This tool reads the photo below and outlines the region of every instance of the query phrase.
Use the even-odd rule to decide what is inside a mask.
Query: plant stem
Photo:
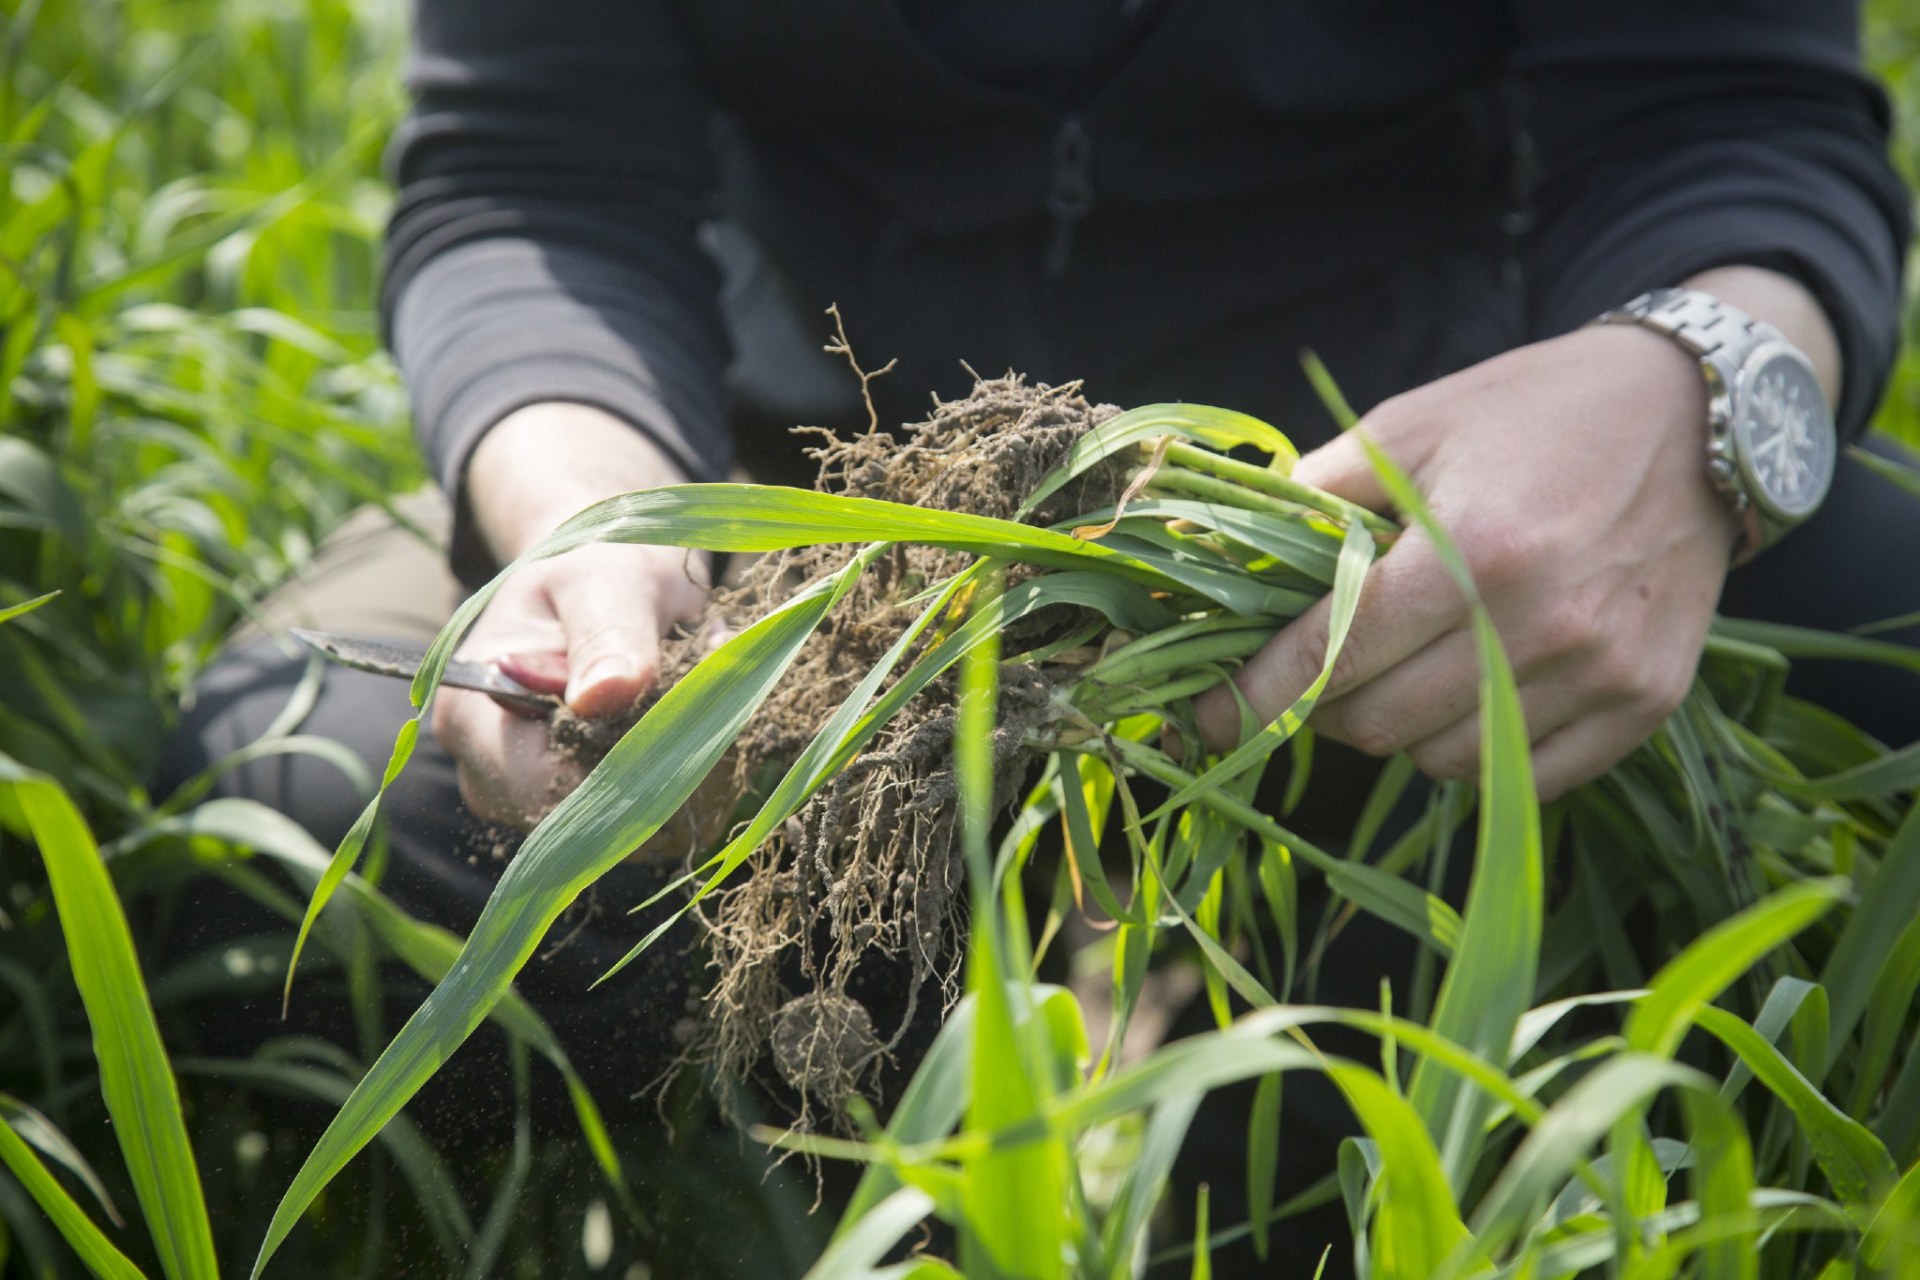
[[[1389,519],[1348,501],[1296,481],[1277,472],[1177,440],[1168,447],[1165,460],[1167,464],[1154,478],[1159,482],[1171,472],[1200,473],[1264,495],[1280,499],[1341,521],[1360,520],[1363,526],[1379,535],[1394,536],[1400,531],[1398,525]],[[1234,505],[1253,506],[1243,501]],[[1271,509],[1255,506],[1251,509]]]

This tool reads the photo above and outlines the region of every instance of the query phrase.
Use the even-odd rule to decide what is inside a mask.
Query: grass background
[[[379,236],[390,200],[378,159],[402,103],[403,8],[389,0],[0,0],[0,568],[0,611],[61,586],[59,599],[0,628],[0,752],[55,778],[103,844],[154,826],[143,783],[179,695],[254,601],[309,560],[316,542],[354,506],[409,488],[422,478],[394,371],[380,351],[372,309]],[[124,1210],[136,1196],[97,1096],[96,1056],[21,798],[0,800],[0,1094],[32,1099],[104,1179],[104,1191]],[[266,1221],[257,1187],[284,1185],[298,1156],[293,1139],[260,1128],[248,1091],[285,1091],[323,1102],[357,1077],[378,1040],[347,1047],[292,1044],[251,1078],[217,1066],[182,1073],[214,1234],[228,1263],[250,1256]],[[417,1256],[426,1275],[491,1231],[486,1216],[436,1200],[434,1156],[400,1141],[332,1196],[283,1260],[286,1274],[366,1274]],[[592,1179],[556,1176],[591,1159],[577,1147],[507,1148],[487,1181],[554,1188],[493,1239],[502,1271],[553,1275],[587,1260],[581,1244],[616,1213]],[[114,873],[144,953],[182,879],[217,864],[245,878],[227,843],[204,833],[127,848]],[[1920,2],[1871,0],[1868,55],[1895,95],[1902,171],[1920,176]],[[72,1261],[15,1181],[0,1173],[0,1242],[8,1274],[67,1274]],[[275,944],[264,939],[246,972],[149,974],[163,1034],[199,982],[276,985]],[[1920,359],[1910,341],[1878,427],[1920,444]],[[354,953],[351,938],[335,942],[336,964]]]

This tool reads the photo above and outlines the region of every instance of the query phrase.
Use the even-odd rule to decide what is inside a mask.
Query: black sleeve
[[[417,426],[436,476],[455,495],[468,457],[484,431],[517,408],[549,399],[585,403],[610,411],[653,437],[696,479],[720,478],[730,463],[722,387],[727,342],[718,316],[716,274],[696,235],[715,183],[707,140],[708,106],[671,18],[656,0],[418,0],[410,85],[416,104],[392,147],[399,201],[388,232],[382,310],[392,348],[411,390]],[[456,529],[456,556],[472,550],[470,529]]]
[[[1798,278],[1818,297],[1839,338],[1845,368],[1839,419],[1844,436],[1860,432],[1882,390],[1897,349],[1901,267],[1910,230],[1907,193],[1886,159],[1888,115],[1884,94],[1859,70],[1857,0],[1516,0],[1516,73],[1526,92],[1536,177],[1531,246],[1533,328],[1539,336],[1564,332],[1650,287],[1673,284],[1707,267],[1738,263],[1774,268]]]

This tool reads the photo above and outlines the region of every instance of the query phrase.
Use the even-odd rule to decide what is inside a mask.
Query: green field
[[[985,813],[991,762],[959,760],[972,884],[972,955],[958,1014],[885,1131],[785,1138],[761,1129],[744,1145],[707,1127],[695,1080],[674,1092],[672,1130],[604,1126],[529,1006],[508,998],[495,1131],[452,1159],[406,1116],[380,1126],[419,1079],[375,1060],[462,942],[398,914],[378,893],[378,855],[337,884],[301,973],[344,1001],[342,1036],[277,1035],[246,1059],[201,1053],[208,1002],[278,999],[295,934],[333,853],[244,803],[204,803],[193,786],[159,807],[145,789],[176,704],[236,625],[350,513],[424,479],[373,310],[380,235],[392,197],[378,169],[403,101],[404,12],[396,0],[0,0],[0,1276],[695,1275],[715,1233],[754,1238],[764,1268],[860,1276],[1129,1276],[1149,1252],[1165,1255],[1155,1275],[1206,1275],[1207,1239],[1287,1230],[1272,1186],[1280,1080],[1320,1073],[1334,1080],[1366,1126],[1322,1196],[1367,1208],[1373,1275],[1920,1276],[1920,755],[1870,742],[1767,688],[1769,648],[1790,652],[1809,638],[1729,633],[1713,661],[1723,710],[1705,691],[1611,791],[1543,815],[1530,799],[1523,737],[1490,751],[1478,864],[1487,873],[1457,914],[1429,893],[1427,846],[1403,844],[1357,869],[1234,807],[1234,782],[1208,787],[1149,746],[1145,729],[1109,756],[1055,742],[1027,813],[1071,833],[1115,818],[1125,808],[1109,762],[1196,798],[1183,820],[1129,829],[1126,884],[1165,890],[1166,910],[1115,901],[1122,924],[1082,966],[1108,964],[1119,1019],[1090,1019],[1064,989],[1036,982],[1029,925],[1070,902],[1082,881],[1001,873],[1025,864],[1024,828],[995,845]],[[1402,922],[1432,956],[1413,991],[1393,993],[1393,1015],[1274,1006],[1316,925],[1288,905],[1325,855],[1358,909]],[[1251,1225],[1163,1202],[1168,1166],[1206,1089],[1258,1080],[1246,1197],[1265,1212]],[[1218,1026],[1122,1069],[1088,1023],[1123,1026],[1150,969],[1187,968],[1219,1014]],[[1607,840],[1669,885],[1653,911],[1659,967],[1644,971],[1622,940],[1589,935],[1595,901],[1582,873]],[[1920,7],[1908,0],[1869,3],[1869,57],[1896,94],[1899,163],[1920,178]],[[168,945],[181,904],[215,881],[284,923],[199,954]],[[807,1211],[815,1187],[802,1161],[768,1171],[764,1139],[867,1169],[841,1222]],[[976,725],[991,723],[997,640],[970,631],[950,655]],[[1910,344],[1878,422],[1879,430],[1920,444],[1920,356]],[[1324,1024],[1354,1027],[1386,1045],[1375,1060],[1329,1062],[1305,1046]],[[634,816],[597,844],[573,830],[537,837],[585,863],[617,859]],[[478,937],[467,954],[503,987],[517,967],[502,936]],[[718,710],[676,707],[671,742],[711,741]],[[849,512],[769,508],[824,541]],[[935,1217],[938,1257],[902,1262],[895,1246]],[[630,760],[581,804],[617,803],[623,785],[652,775]],[[1343,567],[1319,589],[1352,589],[1334,526],[1312,553]],[[1515,714],[1492,651],[1482,656],[1494,716]],[[805,601],[762,638],[800,644]],[[930,536],[883,520],[861,537]],[[289,726],[260,750],[306,750]],[[535,1116],[536,1092],[573,1102]],[[937,602],[983,598],[964,581]]]

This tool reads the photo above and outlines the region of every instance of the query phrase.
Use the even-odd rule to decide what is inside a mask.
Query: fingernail
[[[586,690],[604,683],[620,681],[631,681],[638,678],[638,667],[632,658],[622,654],[607,654],[593,661],[571,682],[568,692],[568,700],[572,701]]]
[[[535,651],[503,655],[497,662],[499,669],[514,680],[544,692],[557,692],[566,685],[569,673],[566,654],[547,651]]]

